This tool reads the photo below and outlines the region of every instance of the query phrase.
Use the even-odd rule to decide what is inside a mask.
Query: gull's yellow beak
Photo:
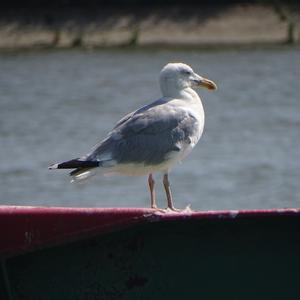
[[[199,86],[202,86],[210,90],[215,90],[217,89],[217,85],[212,81],[208,79],[201,77],[201,79],[199,81]]]

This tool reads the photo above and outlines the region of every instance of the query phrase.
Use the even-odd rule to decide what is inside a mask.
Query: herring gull
[[[202,86],[212,90],[218,88],[214,82],[196,74],[190,66],[182,63],[169,63],[160,71],[160,86],[162,94],[161,98],[128,114],[119,121],[106,138],[94,147],[91,152],[82,157],[51,165],[48,169],[74,169],[70,174],[75,182],[85,179],[100,171],[105,174],[117,174],[137,176],[148,175],[148,181],[150,192],[151,208],[158,209],[156,204],[153,173],[158,172],[163,172],[163,183],[167,199],[167,209],[177,211],[173,203],[168,174],[171,167],[185,158],[198,142],[202,134],[204,126],[204,111],[200,98],[193,88]]]

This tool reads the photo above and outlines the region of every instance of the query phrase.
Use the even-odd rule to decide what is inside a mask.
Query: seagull
[[[169,178],[169,172],[172,167],[184,159],[191,151],[199,140],[203,132],[204,124],[204,112],[202,103],[200,98],[194,89],[202,86],[210,90],[216,90],[217,86],[214,82],[195,73],[191,67],[183,63],[169,63],[161,69],[159,81],[162,94],[161,98],[128,114],[122,118],[101,142],[94,146],[90,153],[82,157],[51,165],[48,169],[73,169],[70,174],[73,182],[84,180],[100,171],[103,174],[116,174],[132,176],[148,176],[148,183],[150,191],[151,208],[159,210],[156,204],[154,173],[159,172],[163,173],[163,183],[167,200],[167,210],[180,211],[174,207]]]

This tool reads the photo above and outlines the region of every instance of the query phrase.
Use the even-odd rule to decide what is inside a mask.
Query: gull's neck
[[[162,90],[163,96],[163,97],[168,98],[181,99],[187,101],[193,101],[191,102],[197,101],[201,101],[198,95],[192,88],[188,87],[187,87],[183,89],[173,89],[175,88],[166,89]]]
[[[182,97],[184,99],[192,101],[201,101],[200,97],[199,96],[196,91],[189,87],[184,89],[182,89],[180,94]]]

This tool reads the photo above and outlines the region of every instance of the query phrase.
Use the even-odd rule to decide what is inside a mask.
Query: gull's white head
[[[211,90],[217,89],[216,84],[212,81],[205,78],[195,73],[191,67],[185,64],[181,63],[169,63],[160,71],[160,86],[163,96],[172,96],[182,90],[189,88],[194,88],[198,87],[203,86]]]

